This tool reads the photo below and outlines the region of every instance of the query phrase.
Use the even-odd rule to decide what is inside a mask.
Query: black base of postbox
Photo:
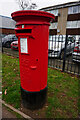
[[[21,91],[22,103],[25,108],[32,109],[39,109],[40,108],[45,104],[47,95],[47,87],[39,92],[29,92],[25,90],[21,87]]]

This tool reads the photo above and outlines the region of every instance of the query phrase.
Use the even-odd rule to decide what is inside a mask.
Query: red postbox
[[[21,11],[17,11],[11,14],[13,19],[17,22],[16,23],[15,33],[18,38],[19,56],[20,68],[21,86],[21,94],[23,103],[26,107],[31,108],[36,108],[40,106],[42,106],[45,101],[47,90],[47,80],[48,62],[48,48],[49,30],[49,22],[53,21],[55,17],[54,16],[54,15],[43,11],[29,10],[23,10]]]

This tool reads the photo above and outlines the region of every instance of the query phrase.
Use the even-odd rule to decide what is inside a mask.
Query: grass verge
[[[43,108],[36,111],[29,111],[27,109],[27,114],[31,116],[31,117],[48,118],[77,118],[78,116],[78,110],[79,106],[78,102],[79,94],[78,95],[79,88],[78,90],[79,85],[78,84],[80,79],[75,76],[72,76],[66,73],[61,72],[61,71],[48,68],[48,94],[47,101]],[[2,97],[4,101],[8,103],[15,107],[15,108],[20,109],[20,104],[21,100],[20,95],[20,78],[19,63],[19,59],[11,56],[8,56],[5,54],[4,53],[2,58],[3,64],[2,70],[3,74],[3,78],[2,87],[3,93]]]

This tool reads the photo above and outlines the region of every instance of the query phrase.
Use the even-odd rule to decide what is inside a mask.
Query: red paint
[[[80,53],[79,45],[78,47],[77,45],[74,49],[74,52]]]
[[[12,13],[12,17],[16,22],[17,28],[15,30],[16,35],[18,38],[19,55],[20,65],[20,71],[21,83],[21,87],[25,90],[32,92],[36,92],[41,90],[45,88],[47,85],[47,80],[48,62],[48,47],[49,29],[49,22],[55,18],[54,15],[46,12],[41,11],[25,10],[23,11],[19,11]],[[20,38],[27,38],[28,49],[28,53],[21,53],[20,44]],[[24,25],[24,28],[22,28],[22,25]]]
[[[11,43],[11,49],[16,50],[18,50],[18,41],[15,41]]]

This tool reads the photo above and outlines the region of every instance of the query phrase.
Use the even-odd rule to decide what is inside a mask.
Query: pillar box
[[[15,33],[18,38],[19,57],[20,69],[21,87],[21,93],[23,104],[25,107],[33,109],[41,107],[45,102],[46,98],[47,90],[47,81],[48,63],[48,48],[49,30],[49,23],[55,19],[54,15],[43,11],[29,10],[23,10],[21,11],[17,11],[11,14],[12,18],[12,19],[16,21],[16,24]]]

